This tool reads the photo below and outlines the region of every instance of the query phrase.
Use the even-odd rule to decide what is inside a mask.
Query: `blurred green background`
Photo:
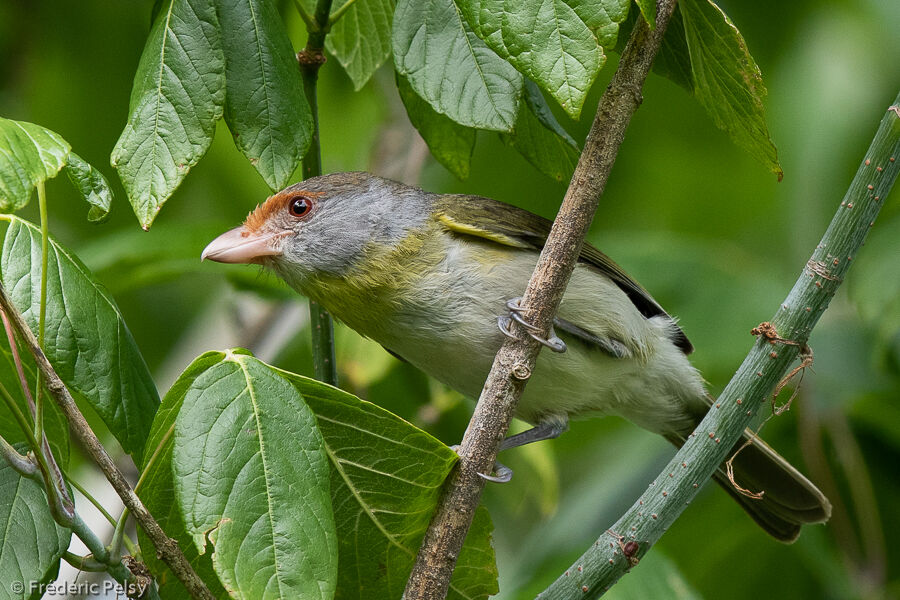
[[[900,4],[895,0],[813,0],[744,2],[723,0],[720,4],[743,33],[768,85],[767,115],[785,173],[782,183],[734,146],[680,87],[651,75],[616,165],[589,238],[645,285],[680,323],[698,349],[692,358],[715,392],[722,389],[752,343],[748,329],[773,315],[829,221],[900,82]],[[304,302],[255,269],[199,263],[200,250],[218,233],[234,226],[270,192],[221,127],[210,151],[168,203],[149,233],[140,231],[108,157],[124,124],[132,79],[150,23],[151,0],[63,2],[0,0],[0,116],[35,122],[64,135],[74,150],[105,173],[119,194],[108,223],[97,226],[85,221],[86,208],[65,181],[48,184],[51,231],[75,251],[113,292],[163,392],[197,353],[238,344],[291,371],[312,375]],[[708,598],[895,598],[900,592],[900,194],[891,195],[851,273],[810,340],[816,358],[789,413],[767,422],[762,435],[820,485],[835,505],[830,525],[806,529],[797,544],[785,547],[769,539],[720,491],[707,487],[658,544],[698,595]],[[503,599],[531,597],[551,581],[622,513],[673,453],[665,442],[621,420],[578,421],[561,439],[510,452],[502,459],[518,473],[508,486],[490,486],[485,498],[494,520]],[[365,169],[436,191],[478,193],[516,204],[552,218],[566,187],[541,175],[495,135],[480,132],[469,181],[457,181],[431,158],[409,124],[394,88],[389,65],[358,93],[335,60],[323,67],[319,93],[325,171]],[[342,386],[397,413],[452,444],[460,440],[473,404],[343,328],[338,328],[338,352]],[[558,117],[581,142],[594,115],[588,107],[581,123]],[[612,55],[586,106],[594,107],[616,64]],[[284,6],[296,48],[306,41],[299,18]],[[655,567],[642,564],[626,580]],[[22,215],[36,220],[35,202]]]

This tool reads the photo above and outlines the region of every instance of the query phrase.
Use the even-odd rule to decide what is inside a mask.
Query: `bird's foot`
[[[515,338],[515,335],[511,332],[510,327],[511,322],[514,321],[521,325],[526,331],[528,335],[543,345],[556,352],[561,353],[567,351],[567,346],[560,338],[556,336],[553,327],[551,326],[548,339],[540,336],[541,330],[537,327],[525,320],[522,314],[524,310],[520,305],[521,298],[514,298],[507,301],[506,306],[509,311],[508,315],[498,316],[498,326],[502,333],[508,337]]]
[[[498,462],[495,462],[493,473],[492,475],[486,475],[482,473],[478,473],[479,476],[485,480],[497,483],[506,483],[511,480],[513,473],[512,469]]]
[[[499,483],[506,483],[511,480],[513,473],[512,469],[498,462],[495,462],[493,473],[489,475],[481,473],[477,473],[480,477],[488,481]],[[452,451],[458,454],[461,445],[457,444],[449,447]]]

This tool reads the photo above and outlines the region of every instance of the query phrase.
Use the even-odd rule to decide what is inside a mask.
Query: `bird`
[[[204,250],[201,258],[224,263],[251,263],[268,268],[295,290],[325,307],[335,318],[446,385],[471,398],[477,398],[504,337],[516,335],[510,325],[513,319],[552,352],[541,352],[514,415],[533,427],[503,440],[501,450],[556,437],[566,431],[570,420],[616,414],[681,446],[713,403],[704,381],[687,357],[694,349],[684,332],[642,286],[597,248],[585,242],[548,336],[544,337],[527,322],[518,303],[553,223],[520,208],[477,195],[433,193],[361,171],[317,176],[285,188],[258,205],[240,226],[217,237]],[[763,529],[779,541],[790,543],[798,537],[802,525],[827,521],[832,505],[816,486],[759,438],[745,431],[752,440],[733,460],[733,476],[742,487],[764,492],[760,500],[744,495],[729,481],[723,464],[713,477]],[[511,473],[498,468],[487,477],[506,481]]]

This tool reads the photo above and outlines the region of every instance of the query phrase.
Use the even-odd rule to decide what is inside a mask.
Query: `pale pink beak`
[[[204,250],[201,256],[201,260],[209,259],[213,261],[224,263],[257,263],[259,258],[267,256],[277,256],[282,254],[281,249],[275,247],[274,241],[282,234],[276,233],[262,234],[251,232],[242,226],[224,233],[212,241]]]

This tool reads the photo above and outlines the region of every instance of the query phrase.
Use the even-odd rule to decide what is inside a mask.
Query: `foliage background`
[[[750,345],[749,328],[773,314],[827,224],[900,81],[900,5],[890,0],[817,0],[742,2],[719,2],[740,28],[769,85],[768,118],[786,175],[782,183],[735,147],[685,92],[660,76],[650,77],[589,238],[633,274],[680,322],[698,349],[692,358],[715,392],[723,387]],[[77,253],[114,294],[163,392],[193,357],[205,350],[240,345],[286,369],[312,375],[304,306],[255,269],[198,263],[200,251],[214,235],[236,225],[269,191],[224,131],[219,131],[209,154],[196,166],[147,234],[139,228],[107,158],[124,124],[132,79],[150,22],[151,1],[59,3],[1,0],[0,11],[0,115],[38,123],[62,134],[79,154],[103,171],[119,192],[109,223],[87,224],[83,206],[67,183],[48,182],[51,231]],[[821,484],[836,506],[830,527],[808,528],[792,548],[771,541],[720,491],[706,489],[658,545],[698,594],[708,598],[886,598],[900,596],[900,513],[900,283],[900,209],[893,193],[852,273],[811,338],[816,360],[790,413],[767,423],[763,436]],[[562,439],[507,454],[502,459],[518,472],[511,485],[490,487],[485,499],[495,521],[502,598],[526,597],[543,588],[613,521],[656,474],[672,451],[665,442],[616,419],[577,422]],[[539,174],[497,136],[480,133],[469,180],[461,183],[430,158],[406,119],[388,66],[357,94],[335,60],[321,72],[320,101],[324,171],[364,169],[440,191],[479,193],[552,217],[566,187]],[[448,444],[460,440],[472,404],[348,331],[338,330],[338,349],[342,386],[429,429]],[[600,75],[580,124],[556,115],[577,140],[583,140],[599,95],[614,69],[614,58]],[[305,41],[302,24],[288,5],[284,7],[296,48]],[[36,202],[21,215],[36,220]],[[264,296],[237,287],[266,289]]]

